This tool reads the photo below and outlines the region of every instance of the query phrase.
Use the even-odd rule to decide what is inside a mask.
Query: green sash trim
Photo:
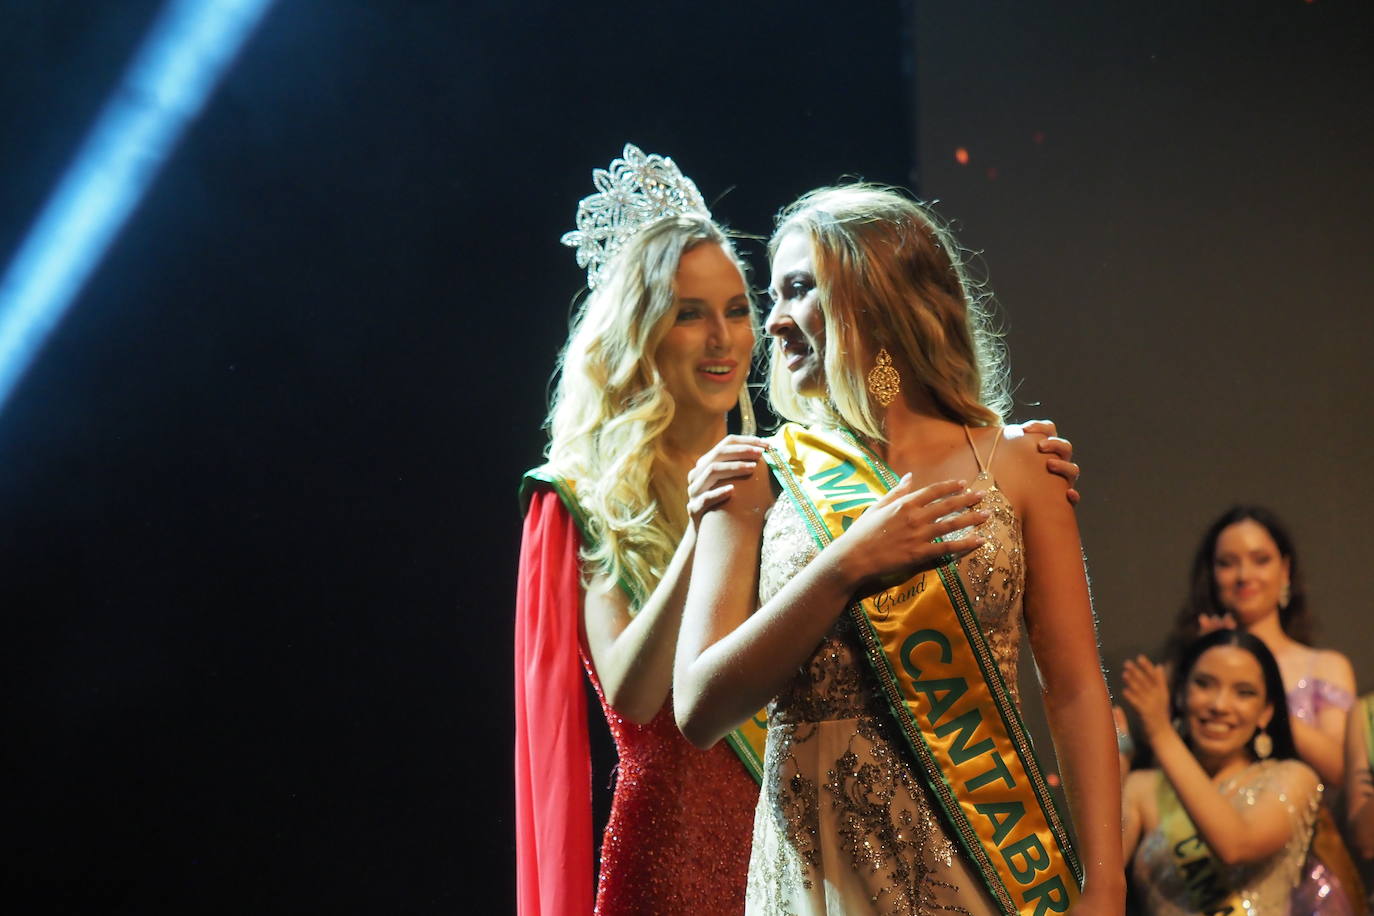
[[[531,495],[533,491],[543,486],[553,489],[570,513],[585,544],[596,543],[590,532],[590,523],[586,512],[577,499],[573,482],[551,472],[544,467],[538,467],[525,472],[521,479],[518,494],[522,514],[527,512]]]
[[[523,475],[518,492],[522,513],[527,511],[531,493],[542,487],[550,488],[556,493],[572,517],[584,544],[592,545],[597,542],[591,533],[589,516],[576,497],[574,482],[553,473],[545,467],[529,470]],[[764,709],[725,737],[727,742],[756,783],[762,783],[762,765],[766,742],[767,715]],[[642,601],[623,577],[617,583],[634,607],[640,605]]]
[[[920,773],[958,841],[1003,914],[1033,916],[1066,911],[1078,896],[1083,874],[1024,727],[982,633],[956,565],[953,561],[849,605],[868,660]],[[774,437],[764,457],[821,549],[838,537],[875,501],[898,483],[897,475],[847,431],[810,430],[788,423]]]
[[[756,783],[762,785],[763,773],[763,764],[766,746],[767,722],[767,710],[763,709],[727,735],[725,740],[744,765]]]
[[[1171,858],[1185,886],[1190,909],[1203,916],[1239,916],[1247,912],[1240,896],[1223,885],[1221,866],[1187,814],[1167,777],[1162,772],[1158,774],[1157,799],[1159,826],[1166,840]]]

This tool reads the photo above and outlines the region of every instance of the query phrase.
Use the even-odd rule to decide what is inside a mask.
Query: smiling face
[[[1288,583],[1290,565],[1265,527],[1254,519],[1244,519],[1223,529],[1217,539],[1213,557],[1213,573],[1218,603],[1230,612],[1240,626],[1247,629],[1270,615],[1276,615],[1283,590]]]
[[[768,291],[773,304],[766,323],[766,329],[781,354],[795,391],[801,395],[820,396],[825,392],[825,322],[816,281],[812,241],[805,231],[797,230],[785,234],[777,245],[771,268],[772,282]]]
[[[1205,651],[1198,658],[1188,676],[1184,690],[1183,710],[1190,742],[1199,759],[1221,765],[1250,758],[1249,742],[1260,727],[1267,726],[1273,715],[1273,707],[1266,697],[1264,676],[1259,661],[1248,651],[1232,645],[1219,645]]]
[[[686,418],[696,415],[721,417],[736,403],[741,386],[747,378],[754,338],[749,300],[740,269],[719,244],[705,241],[682,254],[674,279],[674,304],[669,316],[670,325],[654,352],[655,363],[667,389],[675,401],[677,414]]]

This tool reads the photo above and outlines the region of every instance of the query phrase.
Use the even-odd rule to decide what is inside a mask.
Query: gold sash
[[[570,513],[585,543],[593,543],[587,514],[576,498],[574,483],[541,467],[526,472],[522,480],[519,492],[522,510],[527,506],[530,490],[541,484],[553,489]],[[727,742],[755,781],[762,783],[762,764],[766,741],[767,714],[764,709],[725,737]],[[638,607],[644,599],[622,578],[618,584],[634,607]]]
[[[1160,772],[1157,799],[1159,827],[1165,837],[1171,857],[1185,885],[1190,908],[1203,916],[1239,916],[1247,912],[1239,895],[1223,885],[1223,878],[1220,865],[1188,816],[1167,778]]]
[[[923,778],[965,852],[1003,913],[1033,916],[1066,911],[1079,894],[1082,873],[1018,714],[983,637],[955,563],[951,562],[852,604],[848,610],[858,626],[867,657]],[[776,434],[765,457],[784,490],[797,506],[818,546],[824,548],[899,480],[896,475],[846,431],[814,431],[789,423]]]

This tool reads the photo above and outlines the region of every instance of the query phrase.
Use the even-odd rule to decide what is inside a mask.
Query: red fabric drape
[[[534,491],[525,519],[518,577],[515,634],[515,756],[518,913],[522,916],[587,916],[594,904],[590,754],[585,693],[581,682],[578,615],[580,605],[579,534],[571,515],[553,491]]]

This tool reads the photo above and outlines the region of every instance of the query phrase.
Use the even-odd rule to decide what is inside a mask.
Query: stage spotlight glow
[[[70,165],[16,253],[0,283],[0,410],[49,334],[53,330],[156,175],[185,129],[274,0],[168,0]]]

